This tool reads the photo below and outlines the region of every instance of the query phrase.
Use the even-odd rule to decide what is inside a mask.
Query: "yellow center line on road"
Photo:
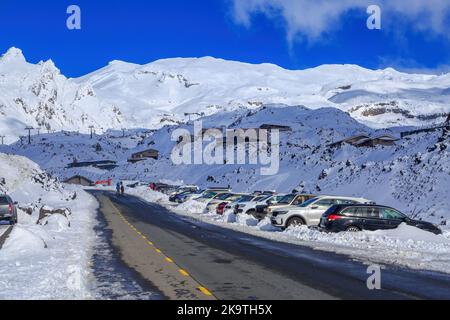
[[[202,287],[202,286],[198,288],[201,292],[207,296],[212,296],[212,294],[209,290],[204,287]]]
[[[184,276],[189,276],[189,273],[182,269],[179,269],[179,272]]]
[[[111,202],[111,204],[114,209],[125,223],[143,239],[146,241],[149,246],[154,247],[154,243],[148,240],[146,236],[142,234],[139,230],[126,219],[124,215],[119,211],[115,205]],[[214,296],[208,289],[202,286],[196,288],[206,296]],[[179,268],[178,272],[184,276],[189,277],[190,277],[196,281],[198,284],[199,282],[198,281],[193,278],[192,278],[188,272],[183,269]],[[166,256],[165,255],[165,260],[169,263],[173,263],[179,267],[172,259]],[[154,250],[158,253],[163,254],[163,252],[159,249],[158,248],[154,248]]]

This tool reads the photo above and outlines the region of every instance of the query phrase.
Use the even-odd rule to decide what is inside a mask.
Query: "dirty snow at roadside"
[[[290,228],[284,231],[279,228],[272,226],[268,218],[260,222],[251,216],[244,214],[235,214],[229,210],[222,216],[212,213],[205,213],[206,204],[193,200],[180,205],[176,205],[166,202],[161,203],[178,214],[192,217],[199,220],[228,228],[273,240],[308,246],[315,249],[345,254],[365,262],[394,264],[416,269],[429,270],[450,273],[450,228],[444,229],[443,235],[437,235],[403,224],[399,228],[392,230],[366,231],[355,233],[326,233],[304,227]]]
[[[23,157],[0,154],[0,177],[2,181],[0,185],[0,193],[9,193],[14,200],[19,202],[18,218],[20,222],[13,229],[0,252],[0,299],[91,299],[90,276],[90,261],[94,239],[93,225],[95,221],[95,213],[97,206],[96,200],[81,189],[74,186],[65,186],[52,179],[47,175],[33,162]],[[60,208],[62,213],[49,214]]]

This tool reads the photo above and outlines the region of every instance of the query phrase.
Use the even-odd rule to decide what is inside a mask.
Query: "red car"
[[[229,203],[225,202],[223,202],[219,204],[216,208],[216,212],[218,215],[222,215],[224,214],[225,206]]]

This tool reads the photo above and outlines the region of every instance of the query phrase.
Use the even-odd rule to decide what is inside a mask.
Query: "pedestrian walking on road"
[[[120,191],[121,195],[124,195],[124,190],[125,192],[123,182],[121,182],[120,185]]]
[[[121,186],[119,182],[117,182],[116,187],[116,191],[117,195],[120,195],[121,191]]]

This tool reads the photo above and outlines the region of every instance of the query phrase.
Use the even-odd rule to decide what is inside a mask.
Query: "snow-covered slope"
[[[176,124],[194,118],[219,112],[243,109],[255,109],[264,104],[279,103],[290,105],[304,105],[310,108],[335,107],[351,113],[354,118],[374,127],[405,125],[420,125],[426,123],[442,122],[443,113],[450,112],[450,76],[417,75],[401,73],[391,69],[373,71],[352,65],[326,65],[311,69],[296,71],[286,70],[271,64],[254,65],[206,57],[202,58],[181,58],[161,60],[144,65],[138,65],[115,60],[105,67],[80,78],[68,79],[60,73],[51,60],[34,65],[26,62],[20,49],[12,48],[0,60],[0,135],[6,135],[9,142],[25,134],[24,125],[30,125],[43,130],[80,130],[86,133],[91,124],[98,130],[129,128],[159,128],[166,124]]]
[[[92,298],[92,286],[90,282],[90,260],[93,248],[95,234],[92,228],[95,222],[95,213],[98,205],[93,197],[89,195],[80,188],[73,186],[64,186],[40,169],[38,165],[23,157],[0,153],[0,194],[7,193],[18,203],[18,223],[14,228],[0,251],[0,299],[87,299]],[[59,213],[49,214],[55,209],[62,209]]]

